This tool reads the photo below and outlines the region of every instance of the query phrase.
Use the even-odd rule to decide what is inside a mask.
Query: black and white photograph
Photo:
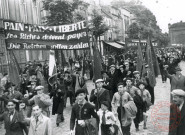
[[[185,135],[185,14],[185,0],[0,0],[0,135]]]

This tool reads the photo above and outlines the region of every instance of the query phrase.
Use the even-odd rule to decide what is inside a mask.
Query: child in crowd
[[[101,104],[101,108],[99,109],[97,113],[99,117],[100,121],[99,126],[99,135],[117,135],[118,131],[118,127],[116,125],[115,126],[116,118],[112,112],[108,110],[109,106],[109,102],[107,101],[103,101]]]
[[[147,119],[148,115],[147,117],[146,111],[150,109],[148,108],[152,105],[151,100],[151,96],[148,90],[145,89],[146,84],[143,82],[139,82],[138,85],[139,90],[140,88],[139,95],[142,97],[144,105],[143,106],[143,116],[144,124],[143,129],[147,129],[146,125]]]

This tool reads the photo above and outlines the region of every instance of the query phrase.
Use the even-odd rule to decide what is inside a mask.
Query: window
[[[129,26],[129,17],[128,16],[124,16],[125,29],[125,31],[127,31]]]
[[[9,9],[8,6],[9,8],[8,4],[8,0],[0,0],[0,18],[7,19],[9,19]]]
[[[20,13],[21,19],[21,21],[27,23],[28,23],[27,13],[27,9],[25,0],[19,0],[20,4],[20,11],[21,15]]]

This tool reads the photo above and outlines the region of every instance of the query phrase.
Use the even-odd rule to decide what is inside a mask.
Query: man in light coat
[[[30,125],[28,135],[52,135],[52,124],[50,118],[49,118],[42,114],[42,110],[38,105],[34,105],[32,108],[33,116],[30,118],[25,119],[28,121]]]

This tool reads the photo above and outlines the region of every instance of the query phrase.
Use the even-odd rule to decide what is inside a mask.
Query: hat
[[[145,68],[148,68],[150,66],[147,64],[146,63]]]
[[[38,86],[34,89],[37,91],[44,89],[44,86]]]
[[[142,83],[144,86],[148,85],[144,82],[141,82],[141,81],[137,83],[138,88]]]
[[[117,87],[121,85],[125,86],[124,85],[124,83],[120,82],[117,84]]]
[[[109,66],[111,67],[109,68],[114,67],[116,66],[113,64]]]
[[[125,65],[130,63],[127,61],[124,62]]]
[[[102,82],[103,82],[103,79],[97,79],[95,83]]]
[[[126,80],[124,81],[130,80],[132,82],[133,81],[132,78],[126,78]]]
[[[176,96],[181,96],[185,97],[185,91],[184,91],[181,89],[174,89],[171,93],[173,96],[178,95]]]
[[[119,68],[123,68],[123,65],[120,65]]]
[[[135,75],[136,74],[140,74],[140,72],[138,71],[134,71],[133,74]]]
[[[81,93],[86,93],[85,89],[78,89],[75,94],[75,96],[77,96]]]
[[[104,101],[100,104],[102,104],[109,108],[109,102],[108,101]]]
[[[176,68],[175,66],[175,72],[178,71],[182,71],[178,65]]]
[[[27,77],[29,75],[25,74],[22,74],[22,76]]]

